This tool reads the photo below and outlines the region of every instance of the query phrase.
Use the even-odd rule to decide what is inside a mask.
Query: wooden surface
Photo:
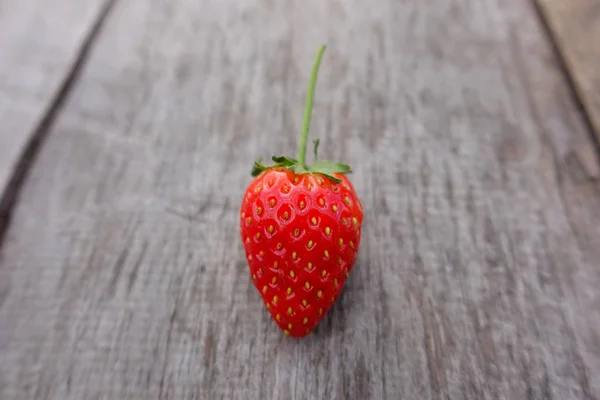
[[[532,3],[519,0],[400,2],[395,0],[285,3],[269,1],[116,1],[26,178],[0,253],[0,399],[596,399],[600,398],[600,188],[597,180],[598,160],[591,138]],[[365,221],[359,259],[339,302],[312,335],[302,340],[288,339],[275,327],[250,281],[238,233],[238,210],[253,160],[280,152],[294,155],[308,72],[316,49],[323,41],[328,45],[319,80],[312,133],[320,137],[322,157],[343,159],[353,165],[352,181],[365,207]]]
[[[50,118],[55,112],[55,105],[59,103],[62,88],[68,83],[68,79],[76,63],[78,55],[82,53],[87,38],[106,1],[100,0],[84,0],[75,2],[71,0],[55,0],[51,2],[40,0],[3,0],[0,4],[0,118],[2,125],[0,132],[0,230],[5,225],[6,211],[14,201],[12,194],[23,172],[22,160],[29,157],[43,139],[43,133]]]
[[[600,140],[600,0],[537,0],[542,14],[550,28],[554,39],[567,67],[581,100],[582,105],[586,111],[599,142]]]

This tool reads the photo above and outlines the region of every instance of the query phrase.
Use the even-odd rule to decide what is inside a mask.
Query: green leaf
[[[311,172],[317,172],[325,174],[341,173],[344,174],[351,172],[351,169],[349,165],[332,161],[318,161],[314,163],[309,167]]]
[[[309,167],[309,171],[313,173],[318,173],[323,175],[332,180],[336,183],[340,183],[342,181],[333,175],[336,173],[344,174],[348,173],[352,170],[349,165],[332,161],[316,161]]]
[[[293,166],[289,168],[295,173],[298,174],[303,174],[308,173],[311,171],[305,167],[300,165],[301,164],[296,164]]]
[[[274,156],[276,155],[272,156],[272,160],[279,165],[284,166],[291,166],[297,164],[297,160],[292,159],[284,156]]]
[[[259,159],[254,162],[253,167],[251,173],[252,176],[257,176],[268,168],[266,166],[262,165],[262,159]]]
[[[331,175],[324,173],[319,173],[338,184],[342,182],[342,180]]]

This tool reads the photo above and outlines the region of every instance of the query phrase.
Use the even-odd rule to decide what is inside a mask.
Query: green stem
[[[306,167],[305,162],[306,155],[308,134],[310,125],[313,104],[314,94],[317,78],[319,68],[323,54],[327,46],[322,45],[319,50],[315,59],[312,70],[308,87],[308,91],[305,104],[304,117],[298,153],[298,162],[301,167]]]

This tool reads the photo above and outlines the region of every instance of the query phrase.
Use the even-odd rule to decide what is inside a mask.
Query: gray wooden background
[[[478,399],[600,399],[600,168],[589,108],[583,102],[537,4],[531,0],[362,1],[184,0],[0,0],[0,399]],[[239,237],[238,210],[254,159],[277,153],[295,154],[308,75],[316,49],[327,43],[317,91],[311,134],[321,137],[321,154],[353,165],[352,179],[366,211],[359,259],[340,300],[312,335],[300,340],[288,338],[273,324],[250,280]],[[552,11],[552,0],[541,5]]]

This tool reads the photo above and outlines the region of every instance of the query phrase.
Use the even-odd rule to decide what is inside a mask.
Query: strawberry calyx
[[[346,174],[351,172],[350,166],[339,162],[326,160],[317,160],[319,143],[319,139],[313,139],[314,149],[314,162],[308,166],[306,163],[306,152],[308,135],[311,119],[314,95],[319,66],[326,46],[322,45],[319,49],[313,65],[307,93],[302,131],[300,137],[300,143],[297,159],[276,155],[272,156],[273,164],[267,166],[263,164],[261,159],[255,160],[252,170],[251,175],[255,177],[267,170],[276,168],[281,169],[287,169],[297,174],[320,174],[337,183],[342,181],[333,174]]]
[[[252,169],[252,176],[257,176],[267,170],[276,168],[281,169],[287,169],[297,174],[308,174],[312,173],[316,174],[320,174],[337,183],[341,183],[340,179],[334,176],[335,173],[346,174],[351,172],[351,169],[349,165],[333,161],[325,160],[317,161],[307,166],[300,164],[298,160],[289,158],[284,156],[275,156],[271,157],[274,164],[268,165],[262,164],[262,160],[260,159],[255,162]]]

